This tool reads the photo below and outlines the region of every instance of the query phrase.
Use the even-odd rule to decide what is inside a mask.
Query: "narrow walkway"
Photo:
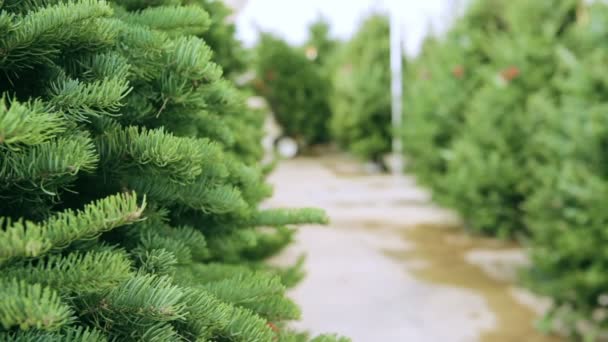
[[[334,332],[351,337],[354,342],[399,341],[429,342],[474,341],[502,342],[517,341],[554,341],[537,333],[532,324],[544,305],[526,292],[511,285],[517,265],[525,264],[525,257],[517,247],[486,239],[472,238],[461,231],[458,218],[450,212],[432,205],[428,194],[416,186],[413,178],[366,174],[361,165],[341,155],[317,158],[301,158],[283,162],[269,179],[275,186],[276,196],[266,205],[283,207],[314,206],[326,209],[332,220],[330,227],[302,227],[298,235],[297,242],[273,261],[287,264],[303,253],[307,254],[307,278],[290,294],[302,307],[303,319],[294,326],[316,333]]]

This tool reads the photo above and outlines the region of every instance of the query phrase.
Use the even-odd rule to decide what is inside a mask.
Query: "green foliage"
[[[465,117],[465,111],[471,96],[482,85],[483,81],[478,69],[487,63],[487,55],[481,45],[491,32],[487,27],[493,24],[493,16],[479,16],[477,12],[487,8],[470,8],[463,18],[458,19],[445,37],[429,37],[424,43],[420,56],[411,62],[407,69],[404,103],[404,125],[401,131],[408,156],[408,168],[415,173],[421,182],[437,190],[438,199],[442,202],[441,193],[442,179],[445,174],[452,141],[460,134]],[[482,6],[482,1],[474,3]],[[471,17],[479,17],[475,22]]]
[[[48,287],[45,287],[40,284],[29,284],[22,280],[2,278],[1,282],[2,288],[1,292],[3,300],[0,306],[0,323],[5,330],[16,328],[23,330],[35,329],[52,331],[68,323],[72,313],[69,307],[64,303],[55,291]]]
[[[211,23],[209,29],[202,33],[199,37],[203,38],[207,45],[211,47],[214,52],[213,60],[223,68],[225,76],[230,77],[235,76],[245,71],[251,58],[250,52],[243,47],[241,42],[236,37],[236,27],[232,21],[232,11],[223,1],[217,0],[189,0],[184,3],[198,5],[211,15]]]
[[[23,330],[11,333],[0,332],[0,341],[7,342],[85,342],[105,342],[109,340],[99,331],[93,329],[73,328],[68,328],[58,332],[45,332],[23,331]]]
[[[325,214],[314,209],[259,211],[258,206],[271,192],[259,168],[263,115],[247,108],[244,95],[222,76],[222,69],[215,61],[236,71],[239,67],[232,26],[225,26],[224,5],[213,1],[120,1],[110,4],[103,0],[29,1],[0,1],[0,283],[0,341],[272,341],[280,337],[270,324],[298,318],[299,310],[285,295],[285,288],[301,275],[301,262],[291,268],[279,269],[263,264],[263,259],[275,253],[292,240],[292,224],[325,222]],[[215,56],[207,41],[223,53]]]
[[[461,212],[475,231],[503,236],[513,236],[526,231],[522,208],[530,189],[530,169],[521,166],[526,164],[528,140],[537,129],[530,114],[529,100],[536,92],[544,92],[552,97],[553,87],[546,82],[556,70],[555,44],[576,21],[576,1],[565,1],[554,7],[550,1],[538,1],[486,2],[480,1],[473,4],[467,13],[444,38],[429,42],[423,54],[409,73],[412,77],[419,76],[421,80],[410,85],[405,100],[406,108],[410,109],[405,116],[404,142],[413,159],[411,169],[421,176],[422,181],[433,188],[439,201],[454,207]],[[522,17],[537,19],[523,21]]]
[[[603,72],[604,62],[608,56],[608,47],[605,42],[608,32],[608,5],[599,3],[579,9],[579,24],[571,30],[555,51],[558,58],[558,71],[551,80],[557,90],[557,96],[551,97],[541,93],[531,101],[537,132],[532,136],[529,151],[531,156],[527,161],[532,171],[534,191],[525,204],[526,222],[533,233],[531,257],[533,261],[533,267],[526,275],[526,281],[532,288],[553,299],[555,304],[548,321],[550,327],[560,327],[574,338],[591,340],[595,337],[605,335],[608,328],[608,322],[605,316],[608,281],[606,274],[606,257],[602,251],[607,242],[606,237],[608,218],[603,204],[608,193],[608,170],[606,162],[606,148],[608,141],[608,121],[605,113],[608,106],[608,80]]]
[[[341,47],[341,42],[332,38],[331,33],[331,27],[329,21],[321,15],[319,18],[310,25],[308,29],[309,33],[309,39],[305,44],[306,52],[314,56],[313,61],[324,69],[323,72],[330,73],[334,63],[336,51]]]
[[[529,287],[553,300],[553,307],[543,322],[543,329],[560,331],[575,340],[603,340],[608,327],[608,280],[604,250],[608,218],[603,207],[608,191],[608,170],[606,166],[606,148],[608,141],[607,101],[608,81],[603,71],[608,53],[605,42],[608,35],[608,6],[600,1],[589,5],[579,1],[521,1],[476,2],[445,37],[427,42],[426,49],[409,72],[412,77],[423,75],[410,84],[406,102],[411,104],[404,130],[404,142],[412,159],[411,168],[424,182],[432,187],[437,198],[459,210],[475,231],[506,236],[523,236],[529,245],[532,265],[524,274],[524,281]],[[462,67],[455,72],[454,63]]]
[[[293,47],[283,40],[268,33],[263,33],[256,48],[256,69],[258,77],[255,83],[256,91],[266,99],[279,124],[283,129],[283,134],[295,138],[302,147],[329,142],[328,123],[331,114],[329,104],[330,83],[323,64],[319,60],[329,58],[333,50],[327,45],[331,45],[325,31],[325,36],[315,35],[305,48]],[[324,44],[317,47],[311,44]]]
[[[332,116],[330,125],[332,138],[341,146],[358,156],[365,159],[380,160],[381,156],[390,151],[391,135],[390,54],[390,30],[388,18],[384,15],[374,14],[365,20],[353,39],[344,46],[338,54],[332,81],[333,92],[331,99]]]
[[[526,230],[523,218],[522,206],[530,192],[530,169],[521,166],[526,164],[529,140],[539,128],[535,124],[529,101],[539,91],[551,96],[554,88],[545,81],[556,72],[556,58],[553,47],[562,37],[564,32],[577,23],[571,14],[576,11],[577,1],[566,1],[552,7],[548,2],[510,2],[504,19],[510,29],[493,35],[487,69],[502,70],[495,80],[488,80],[470,99],[461,137],[454,142],[451,159],[448,163],[445,181],[455,185],[453,192],[456,206],[470,221],[472,226],[480,231],[505,236],[513,235]],[[520,22],[522,13],[544,20],[533,25]]]

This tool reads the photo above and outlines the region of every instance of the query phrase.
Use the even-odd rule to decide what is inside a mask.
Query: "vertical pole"
[[[395,165],[393,165],[393,171],[399,173],[402,171],[403,163],[403,149],[401,137],[399,133],[402,129],[402,93],[403,89],[402,70],[402,63],[403,53],[402,46],[401,23],[399,16],[398,11],[391,11],[390,35],[391,65],[391,72],[392,116],[392,126],[393,130],[392,149],[393,154],[392,158]]]
[[[447,8],[448,9],[447,18],[443,21],[448,24],[447,25],[447,26],[442,28],[442,30],[448,30],[454,23],[458,17],[461,5],[460,7],[460,0],[449,0]]]

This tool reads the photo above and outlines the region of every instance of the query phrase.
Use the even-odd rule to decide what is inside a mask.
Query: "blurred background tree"
[[[604,256],[598,252],[606,243],[607,218],[602,208],[607,189],[608,175],[605,168],[607,83],[602,70],[606,55],[605,39],[608,32],[608,6],[602,2],[566,1],[479,1],[472,3],[465,14],[444,37],[430,39],[422,53],[411,65],[406,100],[404,141],[410,161],[410,167],[424,183],[430,185],[441,202],[458,209],[473,231],[507,237],[518,237],[530,247],[532,266],[524,274],[525,283],[540,293],[553,299],[554,306],[540,326],[547,331],[557,331],[576,340],[602,340],[606,338],[608,273]]]
[[[390,151],[391,141],[390,46],[390,31],[388,17],[382,14],[374,14],[364,20],[360,28],[351,41],[347,42],[339,52],[337,66],[332,78],[333,93],[331,99],[332,116],[330,125],[332,138],[342,147],[359,157],[367,160],[380,161],[382,156]]]
[[[327,143],[329,139],[328,124],[330,118],[329,97],[331,87],[326,70],[326,65],[323,61],[330,59],[334,44],[328,36],[329,30],[325,22],[321,21],[312,25],[310,41],[303,47],[293,47],[282,39],[269,33],[262,34],[256,49],[256,69],[258,77],[254,84],[258,93],[264,97],[278,122],[282,126],[284,135],[294,138],[300,146],[305,148],[313,145]]]
[[[555,71],[554,46],[575,22],[576,1],[565,1],[556,6],[550,1],[529,2],[525,1],[500,2],[496,3],[480,1],[471,5],[470,9],[449,33],[444,43],[435,45],[437,53],[425,52],[440,57],[442,50],[458,57],[455,65],[450,65],[451,56],[424,80],[411,84],[405,102],[411,105],[412,112],[406,114],[405,133],[406,148],[411,148],[413,159],[413,170],[420,172],[423,179],[434,179],[429,182],[440,200],[458,209],[469,222],[473,230],[507,236],[526,230],[521,207],[530,191],[528,182],[530,175],[525,166],[526,139],[533,135],[534,126],[529,122],[528,99],[539,91],[552,92],[551,85],[546,82]],[[421,60],[423,70],[417,70],[418,74],[430,71]],[[465,58],[468,63],[479,63],[476,65],[464,65]]]

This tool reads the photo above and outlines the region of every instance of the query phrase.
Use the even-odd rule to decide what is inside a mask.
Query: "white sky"
[[[374,10],[384,10],[389,9],[393,13],[398,13],[401,18],[406,49],[411,54],[416,53],[423,38],[431,26],[436,30],[440,30],[445,27],[452,16],[453,6],[461,1],[457,0],[249,0],[247,4],[239,14],[237,20],[238,36],[248,45],[254,44],[257,38],[259,28],[264,31],[273,31],[293,43],[302,43],[306,38],[308,24],[316,19],[319,13],[325,16],[331,23],[334,36],[341,38],[349,38],[357,28],[362,17]]]

